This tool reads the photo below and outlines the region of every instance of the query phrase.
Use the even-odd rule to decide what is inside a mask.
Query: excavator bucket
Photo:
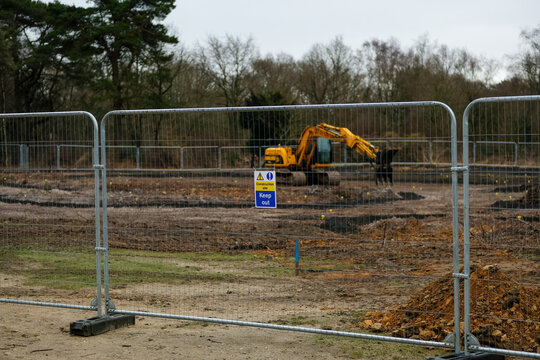
[[[375,168],[376,176],[375,181],[377,185],[381,182],[383,184],[393,184],[393,170],[391,165],[394,155],[400,150],[396,149],[391,149],[387,150],[380,150],[377,154],[375,162]]]

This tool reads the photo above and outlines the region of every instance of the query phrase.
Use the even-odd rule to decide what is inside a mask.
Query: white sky
[[[243,0],[177,0],[175,9],[165,21],[184,45],[191,47],[198,43],[204,44],[209,35],[222,36],[229,34],[245,38],[252,36],[262,55],[286,53],[299,59],[316,43],[327,43],[337,36],[342,36],[344,43],[354,49],[360,48],[364,42],[373,39],[387,40],[393,37],[405,48],[413,45],[421,36],[426,35],[432,42],[454,48],[467,49],[471,54],[501,61],[508,55],[514,55],[520,51],[520,31],[540,26],[540,0],[455,0],[451,1],[435,0]],[[85,5],[88,0],[59,0],[67,4]]]

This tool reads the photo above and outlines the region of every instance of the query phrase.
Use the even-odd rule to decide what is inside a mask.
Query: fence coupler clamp
[[[98,298],[96,297],[91,301],[90,305],[92,308],[97,309],[98,307]]]
[[[470,280],[470,275],[468,274],[458,273],[454,273],[452,274],[454,278]]]
[[[456,342],[456,336],[455,332],[453,332],[451,333],[445,337],[444,342],[446,344],[451,346],[455,346]]]
[[[113,300],[107,299],[106,302],[106,310],[107,314],[112,313],[116,310],[116,306],[115,305],[112,301]]]

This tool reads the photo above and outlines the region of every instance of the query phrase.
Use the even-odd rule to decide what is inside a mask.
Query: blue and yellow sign
[[[255,201],[255,208],[277,208],[276,195],[276,179],[275,171],[262,171],[256,170],[254,173]]]

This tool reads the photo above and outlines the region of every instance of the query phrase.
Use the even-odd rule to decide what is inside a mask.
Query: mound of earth
[[[482,267],[474,267],[471,276],[471,332],[485,346],[540,353],[540,290],[520,285],[513,281],[496,266],[490,265]],[[394,336],[436,341],[443,341],[447,335],[453,332],[454,324],[453,277],[449,274],[444,277],[429,284],[419,292],[411,297],[406,303],[386,310],[367,313],[364,321],[357,323],[359,327],[376,331],[389,332]],[[459,298],[463,299],[463,287],[461,287]],[[463,333],[463,322],[460,329]],[[463,304],[460,305],[463,313]]]
[[[536,185],[534,186],[529,186],[527,189],[525,196],[522,200],[524,203],[528,204],[532,204],[538,206],[540,205],[540,185]]]
[[[506,209],[510,208],[519,209],[533,209],[540,208],[540,185],[531,185],[533,184],[527,186],[525,190],[525,194],[522,198],[515,200],[506,201],[502,200],[494,203],[490,206],[494,209]]]

